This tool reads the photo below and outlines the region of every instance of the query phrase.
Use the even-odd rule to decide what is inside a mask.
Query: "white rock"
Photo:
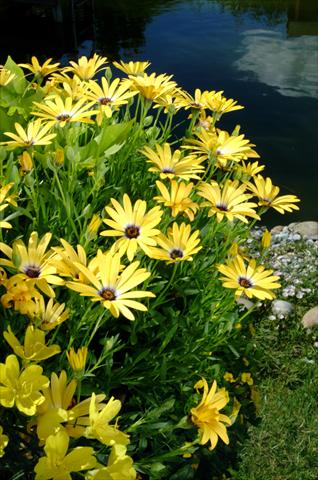
[[[302,323],[305,329],[306,328],[311,328],[317,326],[318,326],[318,306],[315,306],[306,312],[302,319]]]
[[[316,221],[306,221],[297,223],[292,223],[289,225],[289,229],[294,233],[298,233],[302,235],[303,236],[311,238],[316,238],[318,235],[318,222]]]
[[[276,315],[281,315],[284,317],[286,317],[292,312],[294,307],[293,306],[290,302],[282,300],[274,300],[272,303],[272,312]]]
[[[240,297],[236,299],[236,301],[239,305],[243,305],[246,309],[249,309],[253,307],[254,305],[254,303],[247,298],[245,297]]]
[[[280,233],[283,229],[284,227],[282,225],[278,225],[276,226],[271,229],[271,233],[274,234]]]

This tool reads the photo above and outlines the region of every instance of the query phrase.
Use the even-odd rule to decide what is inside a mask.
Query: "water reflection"
[[[282,32],[259,29],[245,31],[242,35],[243,39],[239,52],[240,57],[234,64],[239,71],[253,75],[256,80],[274,88],[282,95],[293,97],[300,97],[305,96],[318,98],[317,68],[318,62],[317,38],[309,36],[302,36],[294,38],[286,38]]]
[[[191,92],[195,88],[225,90],[225,95],[237,99],[246,109],[225,119],[222,126],[230,130],[235,123],[241,123],[243,132],[254,142],[268,167],[267,171],[275,183],[284,186],[284,193],[297,193],[302,199],[302,212],[289,216],[290,221],[302,218],[310,219],[317,216],[316,195],[317,186],[318,116],[318,0],[56,0],[65,6],[59,22],[54,16],[46,0],[34,2],[26,0],[17,9],[17,0],[0,0],[1,35],[0,40],[0,64],[9,53],[19,62],[28,62],[32,54],[42,58],[51,56],[64,62],[79,55],[90,55],[95,51],[112,59],[147,60],[152,61],[152,71],[172,73],[179,84]],[[78,5],[76,12],[69,8],[75,1]],[[93,9],[86,9],[92,3]]]

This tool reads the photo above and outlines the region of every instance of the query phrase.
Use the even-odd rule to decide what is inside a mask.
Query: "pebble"
[[[302,323],[304,327],[308,329],[313,327],[318,326],[318,306],[315,306],[306,312],[302,319]]]
[[[313,238],[317,238],[318,236],[318,222],[316,221],[305,221],[303,222],[295,223],[291,223],[288,227],[291,232],[300,234],[301,235],[305,237]]]
[[[290,315],[294,308],[292,304],[290,302],[282,300],[274,300],[272,303],[272,312],[276,315],[281,315],[284,317],[286,317]]]

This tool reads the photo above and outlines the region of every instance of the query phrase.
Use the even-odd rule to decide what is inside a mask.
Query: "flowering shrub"
[[[10,57],[0,71],[0,110],[1,132],[0,160],[1,244],[0,270],[2,317],[0,380],[1,427],[0,438],[1,471],[6,478],[21,471],[25,478],[44,480],[64,478],[106,479],[165,478],[192,478],[200,471],[201,451],[218,448],[222,439],[230,452],[240,405],[239,400],[225,390],[236,380],[227,370],[228,345],[239,336],[240,320],[235,299],[244,296],[265,300],[274,298],[280,279],[241,250],[253,225],[270,206],[282,213],[297,208],[298,197],[279,194],[279,188],[259,173],[265,168],[253,159],[260,157],[237,125],[230,134],[218,125],[224,114],[244,108],[221,92],[196,90],[193,97],[177,85],[170,75],[144,72],[151,65],[146,62],[115,63],[111,67],[106,59],[96,54],[91,58],[82,57],[64,68],[48,59],[42,66],[34,56],[31,64],[16,65]],[[250,374],[242,372],[241,384],[253,385]],[[175,122],[182,117],[183,133],[176,137]],[[116,69],[127,75],[123,78],[114,77]]]

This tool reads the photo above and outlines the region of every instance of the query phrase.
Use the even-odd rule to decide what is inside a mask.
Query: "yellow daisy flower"
[[[266,229],[263,234],[261,240],[261,246],[263,250],[265,250],[269,248],[271,244],[271,233]]]
[[[46,121],[51,126],[55,124],[63,127],[67,124],[74,122],[92,123],[91,117],[99,112],[90,108],[96,103],[92,101],[87,103],[87,99],[84,97],[75,102],[71,97],[67,97],[64,101],[60,96],[53,95],[55,96],[50,97],[43,103],[33,102],[39,110],[32,113]]]
[[[198,246],[200,242],[199,235],[200,231],[198,230],[192,233],[190,225],[183,223],[179,226],[177,223],[173,223],[172,228],[169,229],[167,236],[160,234],[157,239],[158,243],[161,248],[151,247],[149,257],[166,261],[168,264],[183,261],[192,261],[193,259],[192,255],[198,252],[203,247]]]
[[[71,66],[64,68],[64,72],[71,72],[75,75],[77,75],[80,79],[84,81],[88,81],[91,79],[99,72],[106,69],[106,65],[108,62],[106,57],[99,56],[95,53],[92,58],[89,59],[85,56],[80,57],[77,64],[74,60],[69,62]]]
[[[20,157],[19,155],[19,163],[20,167],[19,172],[21,176],[23,176],[31,172],[33,168],[33,162],[32,158],[29,153],[30,152],[24,151]]]
[[[138,76],[142,76],[147,68],[151,65],[151,63],[146,61],[147,62],[141,62],[137,61],[137,62],[130,61],[126,63],[122,61],[118,62],[114,61],[113,64],[114,66],[128,75]]]
[[[292,212],[292,210],[299,210],[299,207],[295,203],[301,201],[298,197],[294,195],[288,195],[278,196],[280,189],[278,186],[274,186],[270,178],[268,176],[265,180],[261,175],[257,175],[254,179],[255,185],[249,182],[247,183],[248,187],[253,194],[258,198],[258,203],[260,206],[271,207],[283,215],[286,211],[288,212]]]
[[[82,98],[82,97],[87,96],[88,86],[87,82],[82,81],[76,76],[70,78],[65,75],[65,81],[62,82],[64,92],[62,93],[66,92],[66,96],[68,96],[73,99],[74,102],[76,102]],[[57,95],[60,95],[61,91],[58,87],[56,90]]]
[[[156,296],[152,292],[138,290],[130,291],[149,277],[150,273],[143,268],[139,268],[139,262],[135,261],[125,268],[119,273],[121,269],[120,260],[120,254],[113,254],[109,252],[105,255],[98,250],[97,257],[98,272],[94,275],[92,271],[80,264],[76,264],[91,285],[89,285],[79,282],[67,282],[67,286],[71,289],[79,292],[81,296],[86,296],[91,297],[91,301],[95,302],[100,301],[105,308],[109,309],[112,315],[117,318],[121,314],[130,320],[136,319],[130,309],[130,308],[142,311],[147,311],[146,306],[132,299]]]
[[[51,140],[56,137],[56,134],[54,133],[47,134],[51,127],[51,124],[42,125],[40,119],[38,119],[29,123],[25,130],[19,123],[15,122],[15,127],[17,134],[9,132],[4,132],[4,135],[14,139],[10,141],[0,142],[2,144],[7,145],[11,148],[24,147],[24,148],[31,147],[37,145],[48,145],[52,143]]]
[[[133,459],[126,454],[127,449],[125,445],[115,444],[111,447],[111,452],[108,458],[107,466],[100,465],[98,464],[96,469],[89,471],[86,475],[86,480],[136,480],[136,471],[133,467]]]
[[[66,308],[65,310],[65,303],[59,304],[60,303],[55,303],[51,297],[46,305],[43,297],[42,296],[38,299],[36,299],[36,308],[29,315],[34,322],[44,331],[53,329],[69,318],[69,310]]]
[[[1,296],[1,303],[4,308],[10,308],[13,306],[14,310],[19,312],[24,315],[32,316],[36,312],[37,308],[37,302],[43,297],[34,286],[34,282],[25,279],[21,279],[18,275],[16,275],[8,280],[5,285],[6,293]]]
[[[169,144],[165,143],[162,147],[159,143],[155,145],[155,151],[146,145],[140,152],[148,158],[147,162],[154,165],[148,170],[151,172],[159,172],[162,179],[167,178],[172,179],[176,177],[186,180],[195,179],[201,179],[198,175],[204,172],[204,168],[201,164],[203,160],[200,159],[193,155],[189,155],[182,157],[182,153],[179,149],[172,152]]]
[[[20,368],[18,360],[15,355],[9,355],[6,359],[5,363],[0,363],[0,404],[7,408],[12,408],[15,404],[19,411],[27,415],[31,416],[35,414],[37,406],[44,402],[45,399],[41,391],[49,385],[49,379],[45,376],[42,375],[42,366],[34,365],[29,366],[20,372]]]
[[[237,162],[243,159],[252,158],[258,158],[259,156],[252,148],[254,145],[244,138],[244,135],[230,135],[228,132],[220,130],[206,130],[204,129],[196,134],[197,139],[189,139],[187,145],[182,146],[182,148],[194,150],[200,157],[201,161],[205,160],[216,161],[217,165],[222,168],[226,165],[228,161],[233,161]]]
[[[69,352],[65,352],[70,366],[75,373],[82,372],[85,368],[87,357],[88,349],[85,345],[77,350],[77,352],[76,353],[73,347],[72,347]]]
[[[112,446],[114,443],[122,445],[127,445],[129,442],[129,436],[121,431],[117,428],[117,421],[115,425],[109,425],[109,422],[117,416],[121,408],[121,402],[113,397],[112,396],[102,410],[98,411],[96,409],[95,393],[92,393],[89,411],[89,424],[85,432],[85,436],[88,438],[95,438],[105,445]]]
[[[143,76],[139,76],[129,75],[129,77],[132,81],[131,89],[138,92],[147,100],[152,101],[166,93],[170,92],[171,93],[173,92],[177,85],[174,81],[171,81],[172,76],[168,76],[164,74],[156,75],[156,72],[149,75],[145,73]]]
[[[216,92],[214,91],[212,92],[204,92],[205,96],[206,108],[210,110],[217,115],[217,119],[221,118],[222,114],[237,110],[243,109],[244,107],[240,105],[237,105],[238,102],[232,99],[228,99],[223,96],[224,91],[220,91]]]
[[[264,165],[260,165],[259,166],[258,161],[246,163],[245,161],[241,161],[239,164],[235,164],[235,178],[237,178],[243,181],[249,180],[251,177],[255,177],[258,173],[264,170],[265,166]]]
[[[3,428],[0,424],[0,458],[4,456],[5,452],[4,451],[5,447],[8,445],[9,439],[7,435],[3,434]]]
[[[99,125],[101,124],[104,113],[108,119],[110,118],[115,110],[117,110],[120,106],[128,103],[128,99],[137,94],[137,92],[128,91],[132,82],[127,81],[120,84],[120,79],[116,78],[113,82],[109,83],[107,79],[102,77],[102,87],[96,82],[92,80],[89,83],[89,89],[87,93],[87,98],[90,99],[99,104],[100,110],[96,118]]]
[[[1,187],[0,188],[0,212],[3,212],[10,204],[16,208],[17,204],[15,200],[16,194],[14,194],[8,195],[9,190],[14,186],[14,183],[10,183]],[[6,220],[11,219],[9,215],[6,219],[0,220],[0,228],[8,228],[6,229],[12,228],[12,225]]]
[[[47,346],[45,343],[45,336],[44,332],[38,329],[31,325],[30,324],[27,328],[25,335],[24,344],[25,345],[21,345],[19,341],[13,333],[9,325],[8,330],[3,333],[4,338],[13,350],[15,354],[27,362],[39,362],[60,353],[61,349],[58,345],[53,345]]]
[[[87,229],[85,233],[85,236],[87,240],[91,240],[94,238],[95,238],[102,223],[102,219],[96,214],[94,214],[90,222],[87,227]]]
[[[44,399],[43,403],[37,407],[35,423],[37,427],[37,434],[39,439],[43,441],[50,435],[54,434],[59,429],[64,431],[71,437],[77,438],[83,435],[89,422],[88,416],[91,399],[90,397],[76,404],[74,396],[78,382],[74,379],[68,382],[66,373],[63,369],[58,376],[54,371],[51,375],[51,379],[50,384],[43,390]],[[101,410],[104,406],[102,402],[105,398],[104,393],[96,396],[95,402],[97,411]]]
[[[153,107],[154,109],[163,108],[164,113],[170,114],[174,115],[181,107],[178,101],[178,100],[180,96],[180,92],[178,95],[178,89],[175,89],[173,93],[168,92],[154,99],[154,103]]]
[[[203,378],[194,385],[196,389],[203,389],[203,393],[201,401],[198,406],[191,409],[191,419],[194,425],[198,426],[200,433],[200,444],[203,445],[210,441],[211,447],[208,449],[213,450],[216,446],[219,436],[225,444],[229,444],[229,440],[226,428],[224,424],[231,425],[231,420],[225,415],[220,413],[220,410],[228,403],[229,399],[228,392],[224,389],[217,391],[217,384],[215,379],[210,390],[209,389],[207,381]]]
[[[138,247],[142,249],[147,255],[150,246],[154,246],[157,244],[155,237],[161,232],[154,228],[161,220],[162,212],[158,206],[154,207],[146,213],[147,203],[143,200],[138,200],[132,205],[128,195],[124,193],[123,202],[123,207],[119,202],[112,198],[111,201],[113,208],[109,206],[105,207],[107,213],[112,219],[102,219],[105,224],[113,228],[110,230],[104,230],[99,234],[103,236],[114,236],[121,237],[113,244],[112,251],[118,251],[121,257],[125,252],[131,262],[137,251]]]
[[[276,281],[280,278],[272,274],[274,270],[265,270],[264,266],[258,265],[257,267],[255,259],[250,260],[247,266],[245,264],[241,256],[238,256],[225,265],[220,265],[216,268],[225,276],[221,278],[224,287],[236,289],[235,296],[239,297],[243,294],[249,298],[256,297],[262,300],[275,298],[275,294],[271,290],[279,288],[281,285]]]
[[[260,219],[254,209],[258,204],[246,201],[253,196],[245,193],[246,185],[240,184],[236,179],[235,181],[227,180],[222,188],[216,181],[211,181],[211,183],[201,183],[198,187],[198,195],[199,195],[209,201],[201,203],[201,207],[210,207],[208,214],[209,216],[216,215],[218,222],[222,221],[224,217],[232,222],[236,218],[245,223],[249,223],[245,216],[251,217],[256,219]]]
[[[16,76],[17,75],[13,73],[2,66],[0,64],[0,86],[7,86]]]
[[[193,183],[186,184],[183,182],[179,183],[175,180],[170,181],[170,192],[164,184],[160,181],[156,181],[156,184],[159,190],[160,190],[161,196],[155,196],[154,198],[157,202],[162,203],[166,206],[171,208],[172,217],[176,217],[180,212],[189,217],[188,218],[192,221],[199,207],[197,203],[193,202],[190,197],[191,192],[193,188]]]
[[[53,247],[52,250],[57,254],[55,258],[54,265],[56,266],[58,274],[63,277],[68,277],[74,280],[79,280],[85,283],[85,278],[77,268],[76,269],[75,263],[80,263],[85,266],[87,266],[87,258],[85,250],[81,245],[77,245],[76,250],[64,239],[60,239],[63,248],[59,247]]]
[[[28,248],[21,239],[14,242],[12,248],[3,243],[0,243],[0,249],[10,260],[0,258],[0,265],[15,269],[20,272],[17,278],[21,279],[32,280],[32,285],[35,285],[48,296],[53,297],[55,296],[53,289],[49,284],[59,285],[63,285],[64,281],[56,275],[57,269],[52,262],[53,257],[56,253],[49,251],[45,253],[52,236],[52,233],[47,233],[39,240],[37,232],[32,232],[29,239]]]
[[[49,75],[58,70],[58,68],[60,64],[59,62],[55,63],[50,63],[52,62],[52,58],[47,59],[42,65],[39,63],[38,59],[34,56],[32,56],[31,60],[31,64],[19,64],[19,66],[24,68],[28,70],[35,75],[44,78],[44,77]]]
[[[47,438],[44,449],[46,455],[40,458],[34,469],[35,474],[35,480],[71,480],[71,472],[79,472],[96,467],[97,460],[94,456],[94,451],[92,447],[82,447],[80,446],[73,449],[68,454],[69,440],[68,435],[63,431],[59,431],[54,435],[52,435]]]
[[[206,98],[206,93],[208,92],[202,92],[198,87],[195,91],[194,96],[192,96],[187,92],[183,90],[178,98],[178,105],[186,110],[190,108],[196,110],[202,111],[203,110],[207,107]]]

